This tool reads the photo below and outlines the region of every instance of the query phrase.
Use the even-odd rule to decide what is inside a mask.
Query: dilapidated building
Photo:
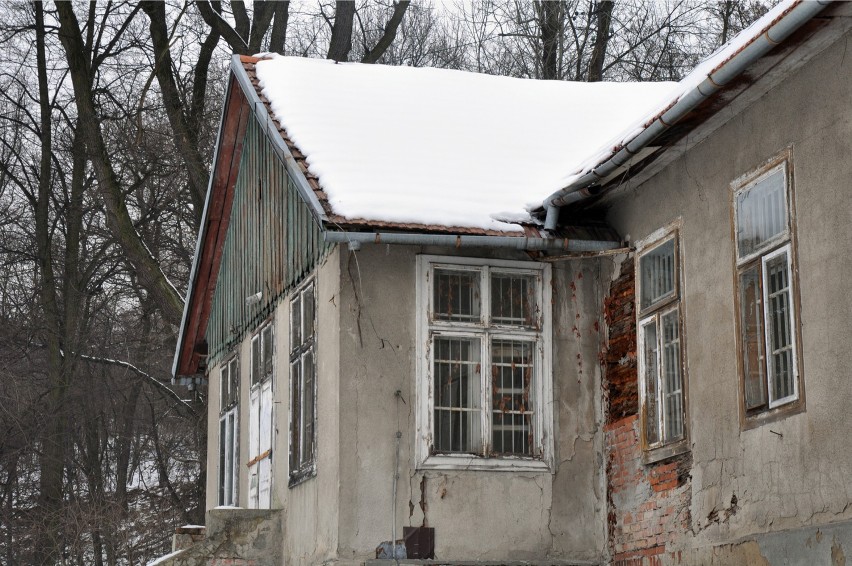
[[[852,238],[847,187],[852,179],[852,77],[846,55],[852,4],[785,1],[676,84],[636,85],[541,83],[426,69],[399,69],[274,58],[235,58],[175,362],[175,375],[209,379],[208,537],[169,559],[173,563],[375,564],[435,559],[441,564],[843,564],[852,543],[852,473],[847,408],[851,395],[844,364],[851,335],[844,245]],[[571,99],[542,119],[534,107]],[[608,115],[589,126],[582,117],[597,111]],[[510,100],[479,98],[477,88]]]

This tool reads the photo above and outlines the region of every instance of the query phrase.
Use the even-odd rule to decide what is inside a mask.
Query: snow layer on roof
[[[603,163],[621,148],[629,143],[643,131],[657,117],[689,92],[696,88],[715,70],[760,36],[779,16],[803,0],[782,0],[766,13],[702,61],[672,89],[668,96],[660,100],[658,104],[651,106],[646,113],[629,122],[625,122],[621,131],[615,136],[588,153],[580,167],[561,180],[562,186],[566,187]]]
[[[529,220],[528,208],[564,186],[564,180],[604,143],[671,97],[675,83],[584,83],[519,79],[429,68],[394,67],[289,57],[273,57],[255,65],[262,92],[270,100],[272,112],[307,159],[310,170],[318,177],[334,212],[346,218],[509,231],[520,231],[517,221]]]

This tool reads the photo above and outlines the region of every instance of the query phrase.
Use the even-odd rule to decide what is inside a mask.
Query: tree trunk
[[[594,46],[590,61],[589,67],[588,82],[598,82],[603,80],[603,70],[609,38],[612,13],[615,3],[611,0],[603,0],[598,3],[596,12],[597,18],[597,28]]]
[[[562,37],[562,24],[564,9],[562,2],[549,1],[536,2],[536,10],[539,20],[541,47],[541,79],[550,80],[560,79],[561,75],[558,63],[559,57],[559,48]]]
[[[348,56],[352,45],[352,33],[355,11],[355,4],[353,1],[339,0],[336,3],[335,17],[327,55],[327,59],[331,59],[338,62],[344,62],[348,60]]]

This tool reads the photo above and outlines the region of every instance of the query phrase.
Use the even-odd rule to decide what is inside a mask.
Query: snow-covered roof
[[[441,69],[382,66],[290,57],[273,57],[255,64],[262,94],[269,100],[272,112],[299,150],[306,155],[310,172],[316,175],[334,213],[347,219],[473,228],[510,232],[522,230],[515,222],[530,221],[527,208],[564,186],[565,180],[597,148],[668,98],[676,83],[583,83],[509,78]]]

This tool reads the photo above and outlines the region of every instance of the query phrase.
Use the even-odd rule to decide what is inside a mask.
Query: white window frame
[[[233,356],[224,361],[219,368],[219,386],[220,406],[218,434],[219,438],[218,448],[219,452],[218,467],[217,496],[218,506],[234,506],[238,505],[239,462],[239,361],[237,356]],[[223,406],[222,401],[224,397],[223,384],[227,383],[228,388],[235,386],[236,391],[230,391],[231,401],[228,405]],[[221,437],[223,429],[223,422],[226,435],[224,442],[225,451],[222,455],[223,440]],[[224,488],[229,478],[231,483],[231,489],[229,494]],[[236,382],[231,376],[232,371],[237,373]],[[224,379],[224,372],[228,372],[228,379]]]
[[[249,413],[249,448],[248,453],[249,483],[249,508],[271,508],[274,477],[273,455],[275,428],[274,390],[275,374],[275,335],[273,318],[262,323],[255,332],[250,342],[251,360],[249,375],[250,396]],[[263,421],[265,413],[264,399],[268,404],[269,432],[269,448],[261,450]],[[271,356],[269,373],[264,370],[265,362],[264,349],[268,329],[268,338],[271,342],[270,351]],[[255,362],[255,342],[259,343],[261,377],[255,379],[254,371],[259,366]],[[269,475],[268,484],[264,485],[260,475],[267,471]],[[257,409],[254,415],[256,403]]]
[[[682,244],[680,236],[682,221],[678,220],[656,231],[637,243],[635,259],[636,333],[637,338],[638,382],[640,408],[641,440],[644,461],[649,463],[688,451],[689,423],[685,328],[683,312]],[[663,381],[665,373],[663,354],[663,331],[662,318],[674,312],[678,321],[681,407],[682,431],[678,438],[665,438],[666,422],[664,407],[665,403]],[[642,280],[641,261],[643,257],[670,241],[674,241],[674,281],[673,290],[646,307],[642,308]],[[657,396],[656,410],[654,415],[649,414],[647,394],[648,382],[648,362],[645,358],[645,327],[653,321],[657,335],[655,389]],[[658,441],[649,444],[647,433],[648,421],[651,417],[655,420],[658,433]]]
[[[790,150],[786,150],[757,169],[742,176],[731,184],[731,211],[733,222],[733,242],[735,262],[735,315],[737,334],[739,374],[739,390],[742,424],[747,428],[804,409],[804,398],[800,362],[798,281],[795,263],[795,215],[790,162],[792,157]],[[741,257],[738,243],[739,223],[737,200],[740,195],[751,190],[778,171],[782,173],[786,214],[784,230],[765,242],[756,250]],[[773,398],[771,340],[768,326],[770,319],[767,265],[774,259],[786,254],[789,289],[789,316],[788,320],[792,350],[792,375],[793,393],[782,398]],[[762,301],[760,327],[763,337],[757,337],[763,350],[759,363],[763,374],[763,385],[766,389],[766,405],[748,409],[746,395],[747,380],[744,358],[746,354],[743,336],[741,276],[755,267],[759,272],[760,300]]]
[[[517,261],[421,255],[417,257],[416,328],[417,332],[416,353],[416,432],[415,445],[417,469],[520,471],[548,471],[553,469],[553,405],[551,355],[551,267],[547,264]],[[534,341],[535,365],[533,379],[534,408],[533,427],[534,441],[539,453],[533,457],[510,455],[437,454],[431,453],[434,424],[434,407],[432,375],[433,355],[431,344],[433,336],[475,337],[480,340],[481,353],[480,362],[482,368],[490,367],[490,342],[494,339],[515,339]],[[481,304],[484,324],[432,320],[433,282],[433,269],[442,267],[475,270],[482,273]],[[531,275],[537,280],[536,296],[539,320],[536,330],[518,331],[512,327],[490,324],[490,286],[488,278],[491,270]],[[490,417],[492,399],[483,369],[480,406],[483,447],[490,445],[491,426]]]
[[[318,305],[315,280],[310,279],[296,290],[290,298],[290,329],[288,366],[289,372],[289,388],[290,394],[288,432],[289,460],[289,487],[293,487],[316,475],[318,414],[317,409],[317,395],[318,389],[316,347],[317,309]],[[310,354],[313,374],[313,402],[313,409],[311,441],[312,447],[310,459],[305,459],[304,451],[305,447],[303,433],[299,437],[299,447],[294,447],[292,441],[297,412],[299,416],[300,433],[304,431],[305,407],[305,364],[307,354]],[[313,315],[312,334],[306,342],[304,338],[305,306],[305,297],[308,291],[313,292]],[[293,329],[294,305],[297,296],[299,299],[300,343],[295,345]],[[293,368],[295,364],[299,364],[299,393],[300,405],[296,407],[293,393],[296,385],[293,381],[294,375]],[[293,468],[294,457],[293,450],[299,449],[299,462],[297,467]]]

